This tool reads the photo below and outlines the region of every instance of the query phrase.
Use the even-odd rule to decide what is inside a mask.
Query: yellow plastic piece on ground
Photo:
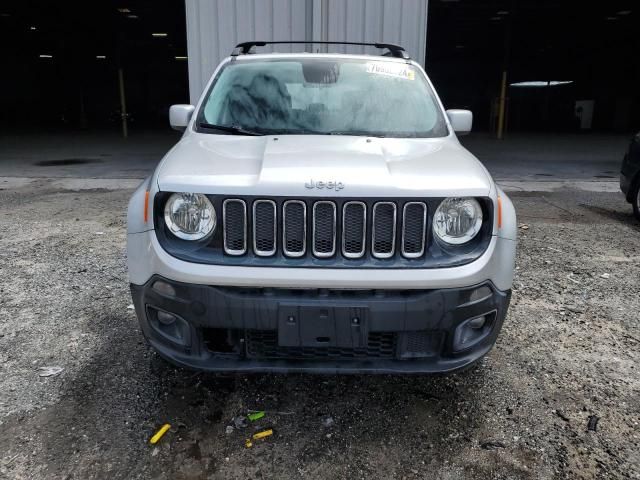
[[[256,433],[251,437],[255,440],[261,439],[272,435],[273,434],[273,430],[271,429],[269,429],[259,432]]]
[[[246,448],[250,448],[254,445],[253,444],[250,439],[246,439],[245,444]]]
[[[165,424],[151,437],[150,442],[150,444],[155,445],[164,435],[171,427],[171,425],[169,424]]]

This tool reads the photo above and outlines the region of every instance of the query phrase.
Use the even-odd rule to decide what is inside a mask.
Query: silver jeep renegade
[[[170,111],[170,124],[185,133],[133,195],[128,210],[128,262],[132,296],[142,332],[159,354],[177,365],[212,371],[277,371],[409,373],[451,372],[470,365],[489,352],[499,333],[509,305],[516,246],[516,220],[513,205],[479,161],[460,145],[456,135],[470,132],[473,114],[463,110],[444,110],[424,70],[397,45],[371,44],[387,52],[382,56],[316,53],[258,54],[254,51],[268,42],[246,42],[217,67],[197,105],[174,105]]]

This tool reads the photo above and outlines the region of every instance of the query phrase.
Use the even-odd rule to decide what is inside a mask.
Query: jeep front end
[[[478,161],[460,145],[454,132],[470,130],[470,112],[444,110],[422,68],[392,45],[390,56],[327,54],[268,54],[231,56],[219,66],[197,106],[172,106],[172,125],[185,130],[182,138],[131,198],[128,215],[128,259],[132,297],[144,336],[162,356],[178,365],[212,371],[431,373],[456,371],[482,358],[494,345],[509,306],[516,245],[516,220],[513,205]]]

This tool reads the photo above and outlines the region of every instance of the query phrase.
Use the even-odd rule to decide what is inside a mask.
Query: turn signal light
[[[149,193],[148,189],[145,193],[144,206],[143,215],[144,223],[147,223],[148,221],[148,205],[149,197]]]

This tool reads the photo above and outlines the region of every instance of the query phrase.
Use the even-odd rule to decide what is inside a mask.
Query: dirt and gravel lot
[[[497,346],[478,367],[449,377],[323,376],[215,376],[176,369],[164,363],[143,342],[131,309],[125,262],[125,208],[131,190],[66,190],[44,179],[0,185],[0,478],[32,479],[351,478],[442,478],[447,479],[510,478],[640,478],[640,302],[639,293],[640,228],[620,194],[572,191],[552,193],[524,192],[511,194],[519,214],[519,253],[512,307]],[[233,418],[252,409],[268,411],[266,417],[248,428],[225,433]],[[273,426],[274,435],[248,449],[243,444],[250,431]],[[166,421],[174,426],[155,448],[149,445],[148,438]],[[63,366],[62,374],[42,379],[37,373],[40,366]]]

